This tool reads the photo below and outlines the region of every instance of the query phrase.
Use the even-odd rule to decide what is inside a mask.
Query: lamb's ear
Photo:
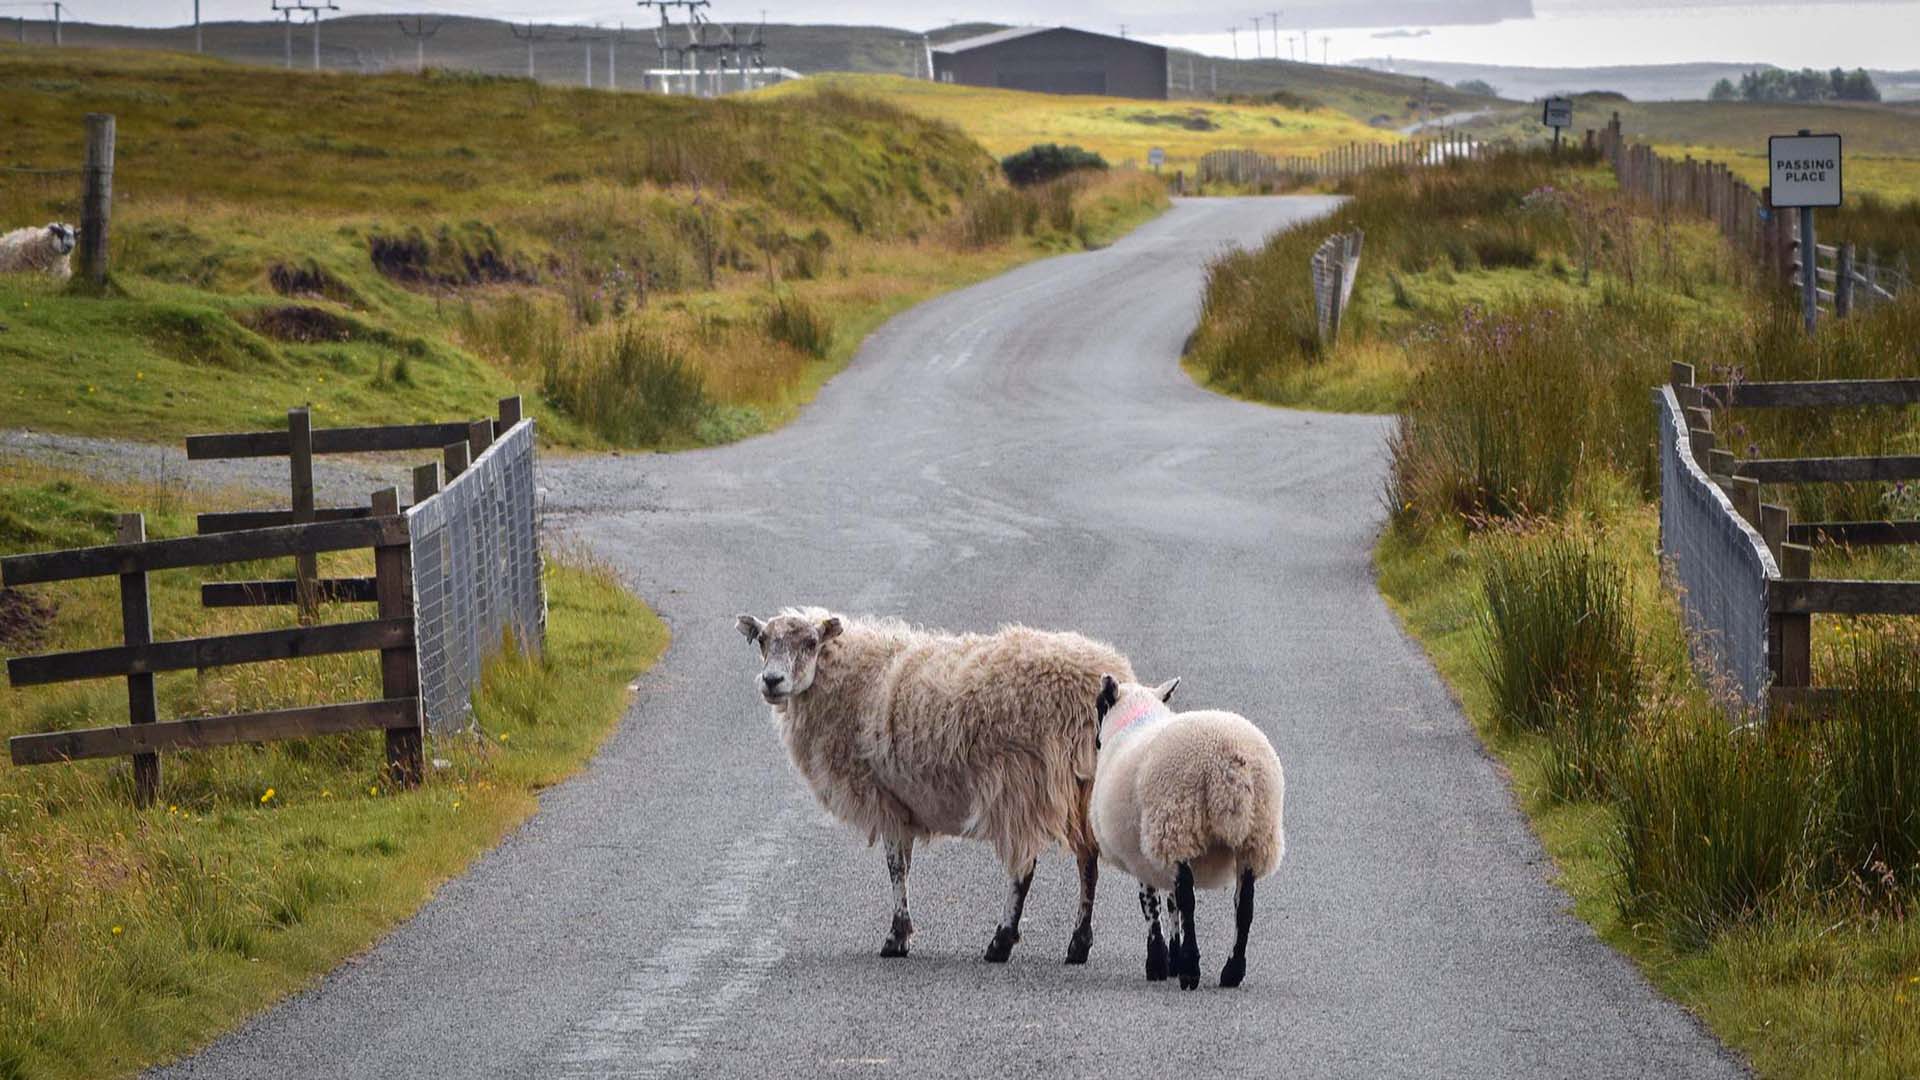
[[[1172,694],[1182,680],[1177,676],[1154,688],[1154,694],[1164,703],[1169,702]]]
[[[1105,674],[1102,678],[1102,684],[1101,689],[1096,699],[1097,721],[1103,721],[1106,714],[1117,702],[1119,690],[1119,685],[1111,674]]]
[[[741,634],[753,643],[758,644],[765,630],[765,623],[749,614],[738,614],[736,618],[736,625]]]
[[[843,631],[844,627],[841,619],[836,616],[831,616],[821,622],[819,629],[820,638],[822,645],[839,636]]]

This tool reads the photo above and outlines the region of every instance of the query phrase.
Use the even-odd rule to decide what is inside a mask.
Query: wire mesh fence
[[[1729,498],[1694,459],[1684,413],[1671,387],[1661,387],[1655,393],[1661,473],[1661,549],[1676,583],[1696,665],[1708,685],[1727,698],[1756,709],[1763,707],[1770,682],[1768,582],[1779,576],[1779,569],[1763,538],[1740,517]]]
[[[510,428],[439,493],[409,510],[421,700],[428,729],[437,734],[460,730],[470,723],[471,697],[483,665],[510,633],[523,649],[538,650],[544,643],[546,607],[541,575],[534,468],[535,423],[527,419]]]

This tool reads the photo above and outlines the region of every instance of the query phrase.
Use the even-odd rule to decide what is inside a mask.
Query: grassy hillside
[[[667,629],[604,569],[565,556],[547,566],[548,638],[542,657],[507,656],[490,664],[475,702],[476,735],[436,740],[432,755],[444,763],[415,791],[394,790],[382,778],[384,752],[377,732],[164,754],[162,802],[147,812],[133,809],[131,769],[126,759],[0,770],[0,1077],[10,1080],[94,1080],[124,1076],[188,1050],[317,978],[412,914],[437,888],[534,812],[538,791],[564,778],[585,761],[621,716],[628,682],[666,647]],[[182,506],[177,493],[159,484],[110,485],[0,457],[0,554],[111,542],[115,511],[142,510],[155,538],[192,534],[192,510],[233,507],[219,499]],[[163,674],[156,679],[162,719],[380,696],[377,657],[361,655]],[[117,587],[109,580],[0,592],[0,654],[96,648],[120,637]],[[126,690],[117,678],[0,691],[0,740],[15,734],[126,722]],[[201,608],[196,570],[152,575],[153,630],[160,639],[254,631],[292,624],[289,610]],[[323,559],[323,572],[368,573],[372,560],[364,552]],[[257,564],[222,568],[215,577],[272,577],[286,567]],[[327,609],[323,621],[356,617]]]
[[[323,423],[402,421],[486,412],[486,403],[514,389],[531,392],[548,438],[570,444],[678,445],[737,437],[778,421],[851,354],[864,332],[909,302],[1050,250],[1099,242],[1165,202],[1158,184],[1122,173],[1066,193],[1068,214],[1011,219],[983,232],[976,219],[1007,192],[990,157],[958,129],[869,100],[812,91],[768,101],[708,101],[544,87],[524,80],[443,73],[367,77],[253,69],[177,55],[78,50],[25,52],[0,47],[0,165],[45,169],[77,166],[85,112],[116,113],[119,131],[113,247],[116,288],[98,300],[29,276],[0,277],[0,353],[10,377],[0,397],[0,425],[168,437],[192,430],[272,425],[290,403],[312,401]],[[0,172],[0,221],[12,225],[78,217],[78,179]]]
[[[1175,96],[1212,96],[1216,70],[1219,94],[1256,97],[1281,92],[1383,127],[1401,127],[1424,118],[1428,105],[1433,116],[1500,106],[1500,99],[1463,91],[1441,82],[1362,67],[1314,64],[1270,59],[1230,60],[1199,56],[1176,51],[1172,60]],[[1188,58],[1192,57],[1193,86],[1188,88]]]
[[[1191,169],[1198,156],[1218,148],[1250,148],[1276,154],[1313,154],[1351,142],[1381,142],[1398,138],[1331,109],[1305,109],[1276,105],[1176,101],[1155,102],[1118,98],[1052,95],[934,83],[887,76],[830,75],[760,91],[754,96],[780,100],[807,94],[822,86],[883,101],[923,116],[957,125],[994,155],[1004,155],[1043,142],[1073,143],[1100,153],[1112,163],[1145,166],[1149,149],[1158,146],[1167,152],[1166,170]]]
[[[1333,219],[1275,236],[1263,250],[1225,255],[1213,265],[1189,368],[1216,388],[1258,399],[1398,411],[1384,496],[1391,522],[1377,553],[1382,589],[1429,651],[1508,772],[1578,914],[1770,1078],[1852,1080],[1920,1075],[1913,1009],[1920,998],[1920,939],[1911,916],[1920,897],[1920,825],[1911,778],[1920,766],[1920,730],[1911,721],[1920,643],[1912,620],[1817,618],[1814,684],[1868,690],[1829,716],[1747,726],[1696,680],[1676,605],[1659,567],[1655,419],[1647,396],[1678,356],[1700,365],[1702,380],[1905,377],[1920,365],[1920,293],[1805,336],[1790,305],[1702,220],[1645,215],[1592,158],[1513,153],[1476,163],[1362,177]],[[1718,415],[1714,425],[1747,456],[1911,454],[1920,443],[1914,409],[1849,416]],[[1306,258],[1326,232],[1353,226],[1367,230],[1355,308],[1332,348],[1314,338]],[[1905,517],[1905,486],[1874,484],[1768,488],[1800,520]],[[1814,568],[1821,577],[1920,579],[1920,548],[1859,554],[1823,548]]]

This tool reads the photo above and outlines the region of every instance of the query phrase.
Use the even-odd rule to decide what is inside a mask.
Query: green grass
[[[1524,153],[1439,168],[1374,172],[1349,185],[1354,198],[1329,217],[1281,233],[1260,249],[1228,253],[1211,264],[1200,324],[1185,359],[1189,371],[1215,390],[1269,403],[1358,411],[1395,412],[1406,400],[1435,340],[1457,340],[1465,328],[1484,325],[1483,314],[1525,307],[1607,325],[1621,322],[1609,313],[1620,307],[1663,309],[1675,323],[1698,324],[1702,333],[1740,314],[1746,302],[1741,288],[1753,271],[1728,254],[1707,225],[1681,220],[1648,221],[1634,217],[1619,202],[1611,180],[1590,161]],[[1338,340],[1328,345],[1318,340],[1308,267],[1314,250],[1329,233],[1357,229],[1367,236],[1352,303]],[[1477,340],[1461,348],[1484,349]]]
[[[534,811],[536,792],[575,771],[619,719],[630,678],[651,663],[666,644],[666,628],[603,569],[564,551],[547,566],[549,640],[540,658],[509,654],[489,664],[475,707],[476,736],[437,740],[432,753],[449,762],[416,791],[394,791],[380,780],[383,754],[377,733],[163,755],[163,803],[146,812],[132,809],[130,769],[124,760],[0,770],[0,1073],[0,1077],[119,1077],[187,1051],[323,973],[413,913],[437,888]],[[0,461],[0,553],[108,540],[116,509],[142,508],[156,537],[191,532],[191,519],[164,482],[106,487],[18,461]],[[378,675],[370,656],[175,673],[158,680],[163,718],[377,695]],[[0,593],[0,647],[9,653],[96,647],[114,640],[119,608],[110,582]],[[0,736],[84,725],[125,723],[124,690],[116,679],[1,692]],[[285,613],[211,612],[198,607],[194,571],[153,575],[155,631],[160,638],[255,629],[285,621]],[[275,571],[257,565],[226,569],[244,577]]]
[[[12,377],[0,396],[0,426],[165,439],[194,431],[275,426],[291,403],[311,402],[322,424],[403,422],[488,413],[497,397],[524,391],[551,444],[682,446],[749,435],[791,412],[843,352],[791,346],[768,335],[762,311],[796,296],[840,328],[1033,258],[1095,240],[1097,230],[1024,229],[985,245],[962,243],[955,223],[967,202],[1006,188],[991,157],[956,127],[827,87],[769,100],[701,100],[542,87],[523,80],[443,73],[371,77],[264,71],[175,55],[73,50],[52,53],[0,50],[7,165],[47,168],[77,165],[83,114],[102,109],[118,116],[112,291],[102,300],[19,275],[0,279],[0,359]],[[699,415],[690,419],[676,390],[646,423],[603,423],[559,390],[592,382],[592,372],[554,378],[553,364],[596,360],[633,331],[678,354],[700,385]],[[471,313],[518,301],[552,321],[550,356],[496,350],[471,335]],[[34,179],[0,186],[0,222],[77,219],[78,181]],[[1129,173],[1085,192],[1089,221],[1136,221],[1166,205],[1164,190]]]
[[[1568,796],[1559,777],[1569,748],[1563,733],[1516,729],[1499,721],[1494,692],[1483,671],[1482,549],[1501,540],[1450,530],[1420,539],[1389,529],[1375,554],[1382,592],[1455,691],[1481,736],[1506,766],[1514,789],[1578,914],[1612,946],[1630,955],[1658,987],[1700,1015],[1718,1036],[1749,1059],[1762,1077],[1797,1080],[1907,1077],[1920,1070],[1920,1042],[1912,1019],[1920,1005],[1920,924],[1867,893],[1867,881],[1798,893],[1812,873],[1800,841],[1808,836],[1805,801],[1782,797],[1822,790],[1805,773],[1817,759],[1774,752],[1769,742],[1728,740],[1724,720],[1685,700],[1693,690],[1682,663],[1684,640],[1676,610],[1658,579],[1651,507],[1602,515],[1604,543],[1624,560],[1642,624],[1641,658],[1653,666],[1641,707],[1643,717],[1610,746],[1638,751],[1646,766],[1628,770],[1635,814],[1623,816],[1615,800]],[[1642,843],[1641,854],[1623,866],[1629,829],[1654,830],[1681,846]],[[1749,851],[1727,851],[1729,837],[1742,837]],[[1723,918],[1716,913],[1745,908],[1745,918]],[[1772,866],[1770,879],[1754,868]]]
[[[1102,155],[1110,164],[1146,167],[1149,149],[1158,146],[1166,152],[1165,172],[1184,170],[1191,174],[1200,156],[1214,149],[1243,148],[1278,155],[1313,155],[1350,143],[1398,142],[1398,136],[1331,109],[1306,109],[1270,104],[1181,101],[1158,102],[1079,95],[1053,95],[912,80],[894,76],[833,74],[781,85],[755,94],[773,99],[807,95],[820,85],[886,101],[903,109],[957,126],[996,156],[1006,156],[1045,143],[1073,144]]]

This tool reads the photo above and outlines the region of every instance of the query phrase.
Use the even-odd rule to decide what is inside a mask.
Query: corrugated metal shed
[[[1157,99],[1168,97],[1167,50],[1162,46],[1065,27],[1021,27],[998,31],[933,47],[933,77],[942,82],[1062,94],[1087,94]]]

